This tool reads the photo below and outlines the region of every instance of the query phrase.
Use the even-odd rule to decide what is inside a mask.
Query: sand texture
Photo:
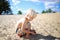
[[[60,40],[60,13],[51,13],[47,14],[37,14],[37,17],[33,20],[31,21],[32,29],[35,29],[37,34],[33,36],[34,35],[30,36],[30,38],[29,39],[23,38],[18,37],[15,31],[16,29],[15,24],[16,26],[17,21],[23,17],[25,15],[0,15],[0,40]]]

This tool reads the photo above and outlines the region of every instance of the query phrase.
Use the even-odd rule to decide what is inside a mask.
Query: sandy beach
[[[18,37],[15,31],[16,29],[15,24],[16,26],[17,21],[23,17],[25,16],[23,15],[0,15],[0,40],[60,40],[60,13],[50,13],[46,14],[37,14],[37,16],[32,22],[31,20],[32,29],[35,29],[36,31],[36,35],[33,36],[32,34],[29,39],[27,39],[24,37],[22,38]]]

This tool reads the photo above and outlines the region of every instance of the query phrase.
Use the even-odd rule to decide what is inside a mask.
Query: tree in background
[[[53,13],[56,13],[54,10]]]
[[[18,14],[22,14],[22,13],[19,9]]]
[[[44,9],[42,12],[43,13],[45,13]]]
[[[47,13],[52,13],[52,11],[53,10],[49,9],[48,8]]]
[[[0,0],[0,16],[4,11],[4,14],[13,14],[10,8],[10,5],[8,1],[6,0]]]
[[[49,9],[45,11],[43,9],[42,13],[56,13],[56,12],[50,9]]]

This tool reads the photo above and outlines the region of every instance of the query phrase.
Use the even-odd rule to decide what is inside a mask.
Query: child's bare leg
[[[24,33],[26,33],[26,37],[30,36],[28,35],[31,34],[35,35],[35,33],[30,31],[31,30],[24,30]]]
[[[25,30],[22,32],[26,33],[26,34],[27,39],[29,35],[29,31],[27,30]]]

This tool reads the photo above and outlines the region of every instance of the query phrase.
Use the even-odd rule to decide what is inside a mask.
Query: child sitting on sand
[[[30,31],[31,29],[31,25],[30,21],[31,21],[36,17],[36,13],[38,13],[31,9],[27,11],[27,13],[24,18],[20,19],[17,23],[16,27],[17,27],[16,31],[18,35],[19,36],[24,35],[22,34],[26,33],[26,37],[28,37],[29,33],[34,34],[36,33]]]

